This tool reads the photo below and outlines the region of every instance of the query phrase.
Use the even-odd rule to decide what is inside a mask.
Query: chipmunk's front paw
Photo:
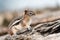
[[[22,34],[19,30],[16,34],[18,35]]]

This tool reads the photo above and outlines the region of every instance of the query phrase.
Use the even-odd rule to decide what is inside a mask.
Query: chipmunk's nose
[[[32,31],[32,28],[31,27],[26,29],[29,31]]]

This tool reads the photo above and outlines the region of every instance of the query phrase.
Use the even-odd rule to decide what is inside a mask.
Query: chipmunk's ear
[[[25,12],[26,15],[28,11],[28,10],[23,11]]]

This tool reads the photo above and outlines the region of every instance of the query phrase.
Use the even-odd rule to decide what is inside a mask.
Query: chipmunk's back
[[[17,25],[23,20],[23,16],[19,17],[17,17],[12,20],[8,26],[11,30],[12,26]]]

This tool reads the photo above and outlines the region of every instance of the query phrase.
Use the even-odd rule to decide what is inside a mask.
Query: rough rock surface
[[[30,32],[27,31],[27,34],[24,34],[25,32],[23,34],[10,36],[9,34],[4,36],[0,36],[0,40],[60,40],[60,30],[59,32],[60,28],[60,19],[55,20],[53,21],[40,24],[39,24],[32,28],[32,31]]]

